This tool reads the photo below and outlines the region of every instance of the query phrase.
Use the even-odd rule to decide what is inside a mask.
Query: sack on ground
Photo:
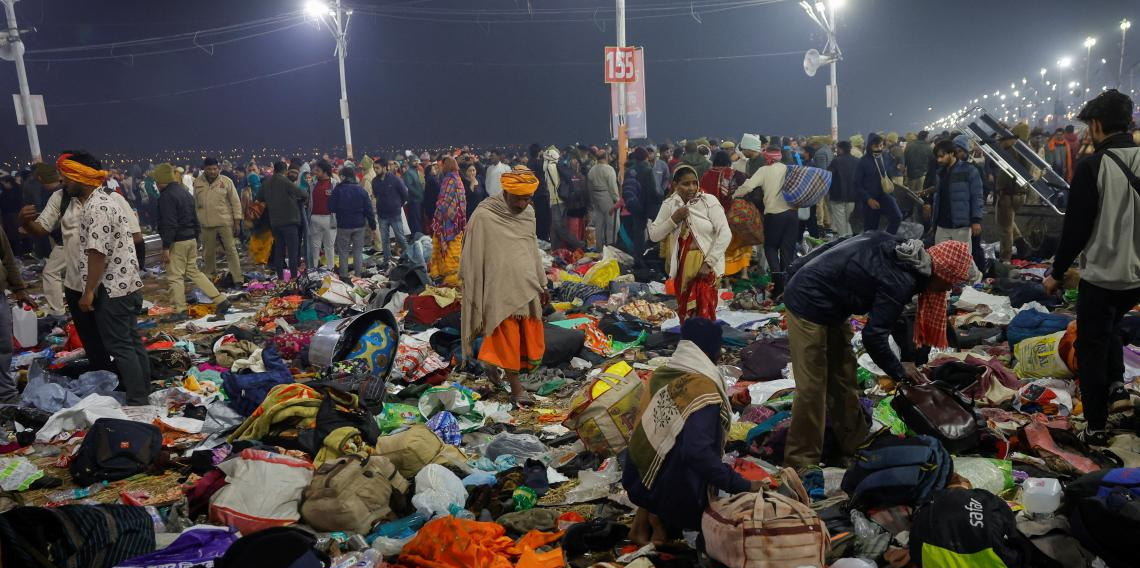
[[[386,457],[375,455],[365,457],[350,455],[322,465],[314,475],[312,481],[303,494],[301,506],[301,515],[306,524],[319,531],[348,531],[366,535],[377,522],[395,517],[395,511],[406,509],[407,481]]]
[[[443,443],[438,436],[423,424],[416,424],[400,432],[380,437],[377,441],[373,454],[387,458],[404,478],[412,479],[428,464],[437,464],[467,470],[466,458],[460,450],[455,447]]]
[[[238,457],[223,462],[217,466],[226,476],[226,484],[210,498],[209,517],[210,522],[235,527],[244,535],[271,527],[291,525],[300,519],[299,504],[304,490],[310,485],[313,475],[313,466],[308,461],[264,450],[244,449]]]
[[[1067,379],[1073,376],[1061,355],[1060,342],[1065,335],[1065,331],[1059,331],[1048,335],[1026,339],[1018,343],[1014,349],[1014,356],[1017,361],[1014,370],[1019,378],[1048,378]]]
[[[709,556],[730,568],[797,568],[803,566],[825,566],[830,543],[830,536],[824,523],[809,506],[800,501],[773,491],[763,490],[758,493],[741,493],[729,498],[711,501],[702,518],[702,531]]]
[[[576,432],[587,449],[602,456],[616,455],[626,448],[633,431],[644,385],[635,371],[624,377],[606,373],[587,383],[571,400],[569,416],[562,422],[563,426]]]

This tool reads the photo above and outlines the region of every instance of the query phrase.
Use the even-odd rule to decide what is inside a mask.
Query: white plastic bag
[[[468,494],[461,480],[453,473],[445,467],[437,464],[427,464],[415,477],[416,493],[412,499],[412,504],[416,510],[427,518],[432,518],[451,514],[452,505],[462,508],[467,500]]]

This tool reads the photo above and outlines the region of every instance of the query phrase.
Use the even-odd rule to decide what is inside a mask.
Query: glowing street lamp
[[[346,151],[346,158],[353,158],[353,148],[352,144],[345,71],[345,61],[347,45],[347,29],[353,13],[351,9],[342,9],[341,0],[336,0],[335,8],[318,1],[312,0],[305,5],[305,11],[313,18],[327,25],[336,42],[336,52],[339,62],[340,84],[341,93],[340,104],[340,112],[344,127]]]
[[[1117,88],[1119,89],[1122,84],[1122,76],[1125,54],[1125,46],[1127,30],[1131,27],[1131,21],[1125,19],[1120,22],[1119,26],[1122,34],[1121,45],[1121,55],[1118,69],[1117,82]]]
[[[1088,84],[1091,64],[1091,48],[1096,45],[1096,38],[1090,36],[1086,38],[1083,45],[1085,46],[1087,51],[1086,56],[1086,63],[1085,84]]]

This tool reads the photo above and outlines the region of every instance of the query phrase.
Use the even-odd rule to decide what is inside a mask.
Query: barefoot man
[[[540,258],[535,229],[535,214],[530,205],[539,181],[530,169],[520,166],[501,176],[502,193],[484,200],[468,220],[460,264],[462,295],[462,344],[464,357],[473,356],[476,337],[483,336],[483,342],[477,358],[490,367],[491,377],[505,376],[510,385],[512,402],[517,406],[528,406],[534,403],[519,381],[519,372],[538,367],[545,349],[542,317],[543,307],[548,301],[545,273]]]

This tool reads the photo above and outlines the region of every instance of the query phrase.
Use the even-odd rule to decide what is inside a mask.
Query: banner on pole
[[[640,73],[635,64],[635,59],[637,59],[636,48],[632,47],[624,47],[606,46],[604,50],[604,82],[609,83],[632,83],[637,79]]]
[[[46,111],[42,95],[30,95],[33,116],[36,125],[41,126],[47,125]],[[17,120],[18,126],[24,126],[26,125],[21,98],[21,94],[12,94]]]
[[[644,49],[636,48],[637,53],[634,59],[636,81],[625,85],[626,105],[626,121],[628,137],[633,139],[647,138],[646,94],[644,64]],[[619,115],[618,110],[619,85],[611,83],[611,132],[614,139],[618,136]]]

